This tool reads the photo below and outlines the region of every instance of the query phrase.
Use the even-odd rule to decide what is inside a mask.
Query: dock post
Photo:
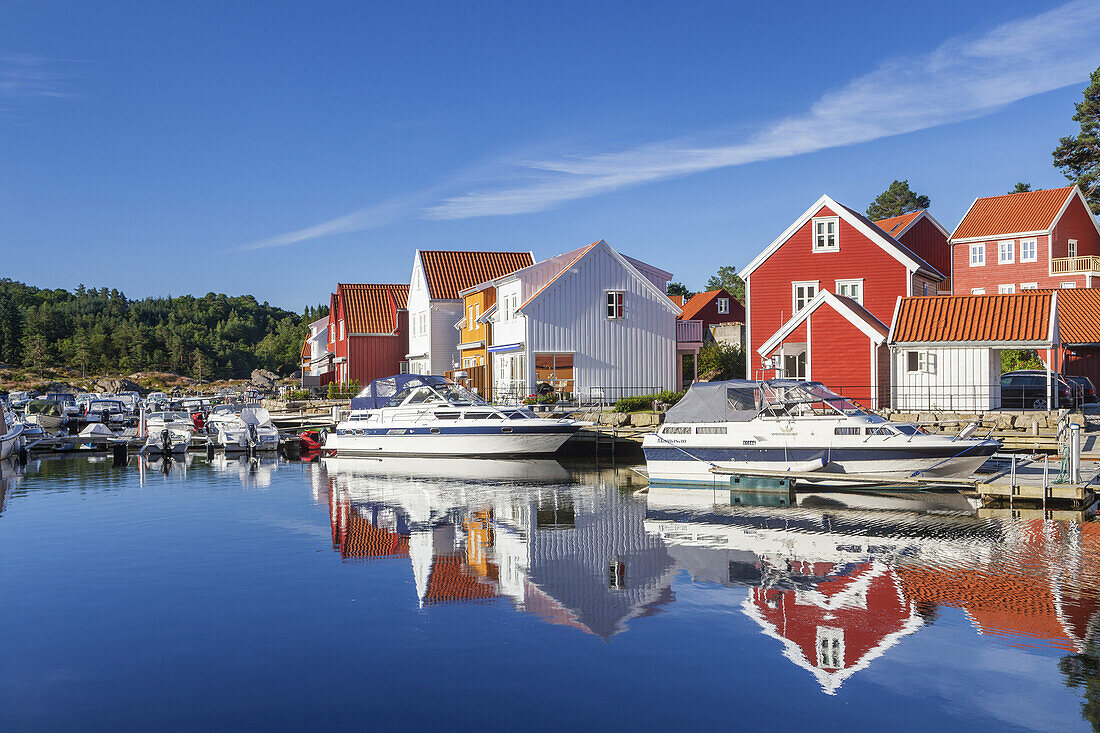
[[[1047,498],[1049,491],[1049,455],[1044,455],[1043,489],[1043,493],[1042,506],[1044,514],[1046,514]]]
[[[1069,481],[1073,484],[1077,484],[1081,482],[1080,471],[1081,437],[1081,426],[1076,423],[1070,423],[1069,428]]]
[[[1016,481],[1016,454],[1013,452],[1011,462],[1010,487],[1009,498],[1011,512],[1013,498],[1017,490]]]

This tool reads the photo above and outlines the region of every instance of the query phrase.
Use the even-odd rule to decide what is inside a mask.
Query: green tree
[[[745,287],[744,282],[737,272],[735,266],[721,266],[718,270],[707,282],[706,287],[706,291],[712,291],[723,287],[732,297],[743,304],[745,301]]]
[[[685,300],[691,298],[693,294],[683,283],[674,281],[668,283],[666,290],[667,295],[672,296],[681,296],[685,298]]]
[[[1031,184],[1026,182],[1017,182],[1012,190],[1011,190],[1006,193],[1010,194],[1028,192],[1032,191]]]
[[[1083,91],[1083,101],[1076,103],[1073,119],[1080,127],[1078,135],[1062,137],[1052,154],[1055,167],[1059,168],[1066,177],[1080,187],[1094,214],[1100,214],[1100,148],[1100,67],[1091,74],[1089,86]]]
[[[931,207],[929,196],[916,194],[911,190],[907,179],[902,181],[894,180],[887,189],[874,200],[866,210],[867,216],[873,220],[879,220]]]
[[[1002,373],[1024,369],[1044,369],[1043,364],[1035,350],[1003,350],[1000,352],[1001,362],[1001,369]]]
[[[699,353],[699,366],[698,371],[700,379],[715,381],[738,378],[743,378],[745,373],[745,360],[743,350],[733,345],[715,342],[708,342],[701,347]]]

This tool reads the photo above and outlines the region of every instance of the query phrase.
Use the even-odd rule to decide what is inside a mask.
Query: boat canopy
[[[360,392],[350,403],[350,409],[355,410],[378,409],[385,406],[399,393],[412,388],[423,386],[439,386],[451,384],[451,380],[441,376],[413,374],[401,374],[383,378],[375,379]]]
[[[242,409],[240,413],[241,420],[247,424],[260,425],[266,425],[271,423],[270,415],[267,409],[262,407],[251,405]]]
[[[33,400],[26,405],[25,415],[32,415],[41,414],[41,415],[57,417],[61,416],[61,409],[58,402],[51,400]]]
[[[740,422],[752,420],[758,413],[762,405],[759,382],[747,380],[729,380],[717,382],[699,382],[692,384],[687,393],[666,414],[665,423]]]

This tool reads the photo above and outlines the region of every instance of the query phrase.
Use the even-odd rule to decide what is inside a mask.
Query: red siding
[[[1074,347],[1069,350],[1063,350],[1062,363],[1064,374],[1087,376],[1095,386],[1100,387],[1100,347]],[[1067,352],[1071,350],[1073,354]]]
[[[817,309],[810,318],[809,378],[822,382],[827,386],[865,405],[871,405],[872,359],[870,341],[866,335],[831,307],[823,306]]]
[[[1074,282],[1078,288],[1088,287],[1085,275],[1050,275],[1050,250],[1047,235],[1037,236],[1038,258],[1036,262],[1020,262],[1020,239],[1014,239],[1014,263],[999,264],[999,242],[1004,240],[993,239],[985,242],[985,266],[971,267],[969,263],[971,243],[958,243],[953,245],[953,295],[971,295],[974,288],[985,288],[985,294],[997,294],[1001,284],[1013,284],[1016,292],[1020,292],[1022,283],[1036,283],[1039,289],[1057,289],[1065,282]],[[1055,256],[1066,257],[1064,241],[1061,254],[1056,249]]]
[[[357,380],[359,384],[364,386],[374,379],[391,376],[399,373],[401,360],[403,361],[407,352],[407,338],[399,335],[390,336],[352,336],[347,339],[349,356],[348,365],[348,380]]]
[[[947,236],[926,218],[922,217],[898,239],[903,244],[935,268],[945,276],[950,275],[951,254]]]
[[[1079,197],[1075,195],[1071,200],[1066,210],[1056,224],[1054,230],[1054,239],[1055,257],[1068,257],[1068,239],[1074,239],[1078,240],[1078,256],[1084,256],[1089,255],[1100,256],[1100,237],[1097,233],[1093,220],[1092,215],[1082,203]]]
[[[839,252],[813,253],[811,236],[812,220],[806,223],[749,276],[749,328],[750,332],[749,377],[757,377],[762,362],[756,350],[791,317],[793,305],[792,282],[819,280],[821,289],[836,293],[835,280],[864,278],[863,306],[886,325],[890,323],[898,296],[907,296],[907,268],[841,218],[839,230]],[[834,213],[824,208],[815,215],[828,216]],[[866,337],[860,334],[860,343],[867,344]],[[792,336],[789,341],[805,341]]]
[[[743,323],[745,319],[745,310],[743,305],[731,296],[730,298],[729,313],[719,314],[718,309],[717,298],[713,300],[689,320],[701,320],[705,329],[715,324],[732,323]]]

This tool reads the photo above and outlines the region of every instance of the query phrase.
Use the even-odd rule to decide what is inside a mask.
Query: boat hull
[[[4,460],[18,453],[23,444],[23,425],[18,423],[9,429],[8,433],[0,437],[0,460]]]
[[[402,428],[398,427],[373,431],[369,434],[337,434],[328,438],[324,452],[338,457],[397,456],[433,456],[544,455],[555,453],[578,429],[576,425],[498,426],[476,427]],[[512,432],[501,432],[506,428]]]
[[[800,476],[799,480],[819,485],[851,485],[851,479],[863,474],[871,477],[904,478],[917,477],[929,479],[968,477],[981,467],[1000,446],[994,441],[962,441],[923,446],[911,446],[901,451],[895,446],[888,447],[818,448],[813,447],[748,449],[736,448],[682,448],[658,445],[643,445],[650,480],[683,483],[712,483],[729,479],[711,471],[712,465],[726,470],[797,472],[801,466],[815,462],[822,466],[808,479]]]

